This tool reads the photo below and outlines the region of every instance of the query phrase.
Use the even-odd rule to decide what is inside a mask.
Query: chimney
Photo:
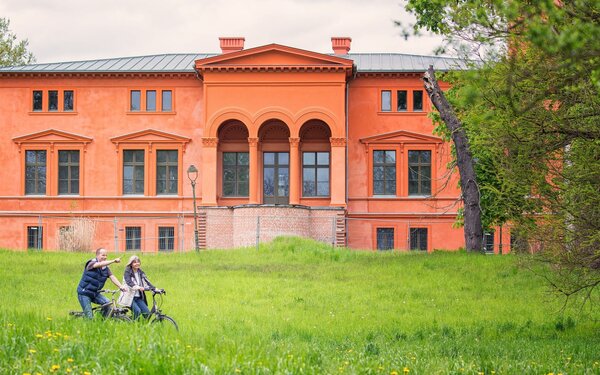
[[[243,37],[219,37],[220,43],[220,47],[222,51],[222,54],[230,53],[231,52],[235,52],[243,50],[244,46],[245,38]]]
[[[331,38],[332,44],[332,48],[334,52],[335,55],[347,55],[350,50],[351,43],[352,39],[349,37],[333,37]]]

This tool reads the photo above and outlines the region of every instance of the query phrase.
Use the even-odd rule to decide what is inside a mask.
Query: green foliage
[[[0,18],[0,66],[8,66],[28,64],[36,61],[32,53],[28,51],[28,40],[17,41],[17,36],[12,33],[9,28],[10,22],[7,18]]]
[[[544,276],[558,290],[568,296],[578,292],[588,293],[600,284],[600,217],[598,210],[600,199],[600,92],[600,0],[584,0],[562,1],[558,7],[553,0],[530,1],[438,0],[409,0],[407,8],[417,16],[416,26],[444,34],[450,41],[468,43],[471,51],[482,49],[491,53],[469,71],[450,74],[445,78],[453,85],[448,96],[458,116],[467,130],[471,151],[477,160],[476,170],[482,196],[483,226],[498,225],[508,221],[539,250],[540,259],[556,266]]]
[[[163,309],[178,321],[181,331],[177,333],[165,327],[97,320],[89,321],[69,318],[67,311],[79,309],[75,289],[87,256],[80,253],[0,251],[0,293],[2,300],[0,307],[0,372],[13,374],[34,373],[145,373],[149,374],[322,373],[403,374],[406,367],[408,374],[462,373],[533,374],[554,372],[590,374],[599,372],[597,312],[574,316],[572,311],[562,315],[555,300],[549,299],[538,279],[518,265],[519,258],[512,256],[489,256],[473,257],[464,252],[434,254],[354,252],[296,238],[280,238],[259,248],[180,254],[142,254],[144,269],[154,283],[168,291]],[[118,277],[124,271],[121,263],[110,266]]]

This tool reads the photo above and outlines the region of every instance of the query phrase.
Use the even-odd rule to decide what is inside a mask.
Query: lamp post
[[[199,250],[198,226],[197,219],[197,209],[195,189],[196,185],[196,180],[198,176],[198,170],[194,165],[190,165],[187,171],[187,175],[190,181],[192,188],[193,197],[194,217],[194,229],[195,249],[197,253]]]

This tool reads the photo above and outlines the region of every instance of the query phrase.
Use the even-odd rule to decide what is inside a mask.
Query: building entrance
[[[263,204],[289,204],[289,152],[265,152],[263,155]]]

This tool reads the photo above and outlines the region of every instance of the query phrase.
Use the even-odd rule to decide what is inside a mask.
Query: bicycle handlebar
[[[159,290],[159,289],[158,288],[152,291],[153,295],[159,294],[163,294],[166,295],[166,290],[162,289],[161,288],[160,291],[156,291]]]
[[[103,289],[99,291],[99,293],[114,294],[120,291],[119,289],[113,290],[107,289]]]

